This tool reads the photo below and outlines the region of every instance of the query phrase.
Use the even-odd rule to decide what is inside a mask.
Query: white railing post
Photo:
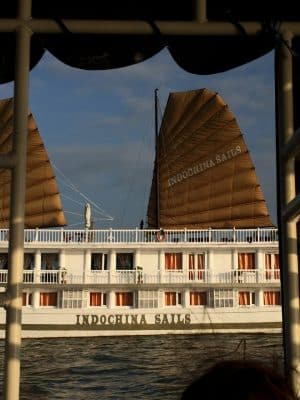
[[[34,241],[37,242],[38,242],[39,232],[39,228],[35,228],[35,236]]]

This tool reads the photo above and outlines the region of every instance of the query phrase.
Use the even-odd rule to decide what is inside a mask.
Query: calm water
[[[191,380],[216,361],[220,359],[238,358],[259,359],[265,362],[275,364],[282,368],[283,360],[282,339],[281,335],[240,335],[219,334],[215,335],[206,335],[119,337],[23,340],[22,345],[22,370],[21,393],[21,400],[49,400],[60,399],[77,400],[112,399],[150,399],[179,399],[183,389]],[[4,341],[0,341],[0,364],[1,384],[3,380],[3,363]]]

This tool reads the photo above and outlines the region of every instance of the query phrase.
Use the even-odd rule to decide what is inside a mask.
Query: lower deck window
[[[254,292],[246,291],[241,291],[238,293],[238,297],[239,305],[242,306],[248,306],[255,305],[255,294]]]
[[[234,302],[233,299],[233,290],[221,289],[220,290],[216,289],[209,293],[210,301],[209,300],[210,306],[217,308],[221,307],[222,308],[229,307],[233,307]]]
[[[31,293],[23,292],[22,295],[22,305],[25,306],[31,306],[32,304],[32,295]]]
[[[281,305],[280,291],[265,291],[263,295],[264,299],[264,305]]]
[[[165,306],[172,306],[181,305],[182,303],[182,297],[180,292],[175,292],[175,291],[173,292],[165,292]]]
[[[144,291],[139,291],[138,296],[138,307],[141,308],[157,308],[158,306],[158,292],[156,291],[146,290]]]
[[[87,291],[83,290],[63,290],[61,294],[61,307],[64,308],[83,308],[87,307]]]
[[[40,295],[40,306],[57,306],[57,292],[41,292]]]
[[[115,305],[118,306],[133,306],[133,292],[116,292],[115,295]]]
[[[195,305],[207,305],[207,296],[206,292],[194,291],[192,292],[190,292],[190,305],[194,306]]]
[[[102,306],[106,305],[106,293],[98,292],[90,292],[90,300],[89,305],[92,307],[97,306],[95,307]]]

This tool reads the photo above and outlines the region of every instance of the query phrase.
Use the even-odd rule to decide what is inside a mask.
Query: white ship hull
[[[277,229],[176,231],[166,231],[163,241],[156,234],[156,230],[128,230],[78,231],[52,230],[29,230],[25,232],[25,247],[22,322],[22,337],[63,337],[129,335],[184,334],[228,332],[281,332],[280,277],[278,259]],[[0,230],[0,279],[3,292],[7,281],[7,247],[8,231]],[[4,338],[6,313],[3,308],[0,312],[0,335]]]
[[[90,310],[82,310],[75,312],[60,310],[31,312],[27,310],[23,311],[22,338],[64,337],[103,336],[144,335],[177,334],[232,333],[281,333],[281,311],[275,308],[267,310],[259,310],[255,309],[247,310],[234,310],[220,311],[204,309],[200,311],[182,310],[166,311],[165,309],[153,311],[145,310],[130,312],[126,311],[112,312],[94,312]],[[1,338],[5,337],[4,331],[5,317],[1,314]]]

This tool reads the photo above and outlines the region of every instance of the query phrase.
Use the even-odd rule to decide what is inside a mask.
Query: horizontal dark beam
[[[145,21],[141,21],[93,20],[80,20],[66,19],[61,21],[71,33],[94,34],[106,34],[149,35],[153,34],[153,29],[150,24]],[[189,22],[183,21],[155,21],[155,24],[163,35],[200,36],[207,36],[222,35],[227,36],[240,35],[240,31],[232,24],[228,22],[201,22],[193,21]],[[62,32],[61,27],[58,23],[51,19],[34,19],[19,22],[17,19],[0,19],[0,32],[15,32],[20,23],[25,24],[33,33],[58,34]],[[287,21],[281,23],[280,32],[287,31],[291,32],[296,36],[300,35],[300,21]],[[247,34],[254,35],[261,30],[261,22],[240,22]]]

